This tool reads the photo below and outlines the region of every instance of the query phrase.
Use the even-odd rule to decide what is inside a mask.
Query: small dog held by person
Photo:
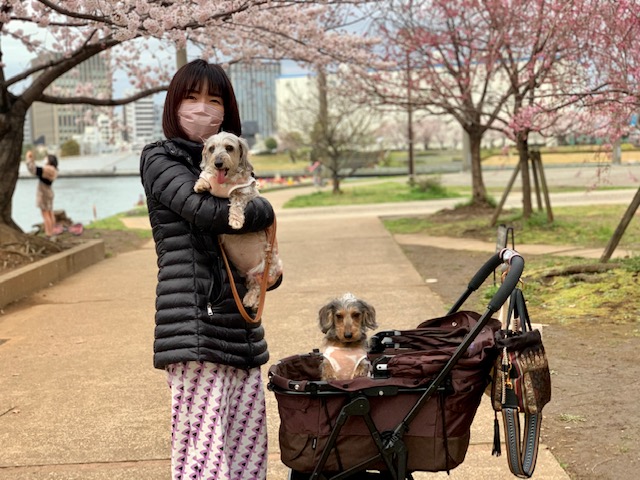
[[[207,191],[220,198],[230,198],[229,225],[234,229],[240,229],[244,224],[244,210],[250,200],[260,195],[257,182],[253,174],[253,168],[248,159],[249,146],[245,139],[228,132],[221,132],[206,139],[203,149],[200,177],[193,188],[197,192]],[[243,299],[243,306],[256,309],[260,299],[260,284],[265,271],[267,255],[270,256],[267,285],[272,286],[282,274],[283,266],[278,254],[277,239],[269,237],[270,230],[244,234],[220,236],[221,244],[231,262],[246,279],[247,292]]]
[[[367,331],[377,327],[375,308],[363,300],[356,298],[352,293],[346,293],[342,297],[334,299],[320,309],[318,315],[320,329],[325,336],[324,343],[321,379],[326,381],[337,380],[345,380],[369,375],[371,366],[367,358]]]

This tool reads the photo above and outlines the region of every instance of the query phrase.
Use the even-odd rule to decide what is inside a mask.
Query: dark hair
[[[47,157],[47,161],[48,165],[50,165],[56,168],[57,170],[58,164],[58,160],[56,156],[51,154],[48,154]]]
[[[169,139],[178,137],[184,139],[188,138],[180,126],[177,114],[178,108],[189,92],[200,91],[202,82],[206,82],[208,89],[208,94],[222,97],[224,108],[224,117],[220,130],[241,136],[241,123],[235,94],[231,82],[221,66],[216,64],[210,64],[200,58],[186,64],[177,71],[169,85],[164,105],[162,125],[165,137]]]

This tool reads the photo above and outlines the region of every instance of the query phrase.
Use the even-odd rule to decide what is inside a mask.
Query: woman
[[[270,204],[262,197],[251,200],[245,211],[245,223],[243,229],[235,230],[228,226],[229,202],[206,193],[195,193],[193,187],[199,176],[203,140],[221,130],[241,134],[240,118],[232,85],[221,67],[197,59],[180,68],[169,85],[163,111],[163,130],[167,140],[146,145],[141,155],[141,173],[158,259],[158,275],[154,353],[154,367],[167,370],[172,397],[172,479],[208,478],[233,480],[266,478],[267,456],[266,410],[260,367],[269,360],[262,324],[248,324],[239,313],[232,295],[230,281],[234,281],[242,297],[245,292],[244,281],[238,274],[229,279],[217,246],[217,235],[259,231],[274,223],[274,213]]]
[[[44,232],[46,237],[50,238],[54,236],[55,218],[53,210],[53,206],[54,194],[52,186],[53,182],[57,177],[57,172],[58,161],[55,155],[47,155],[42,167],[36,166],[34,156],[32,151],[26,152],[26,164],[28,169],[31,174],[39,178],[36,195],[36,205],[41,211],[43,219]]]

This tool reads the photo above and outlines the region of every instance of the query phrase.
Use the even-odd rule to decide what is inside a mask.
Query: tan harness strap
[[[266,229],[267,233],[267,245],[265,262],[265,266],[260,286],[260,292],[258,308],[255,317],[252,317],[246,310],[239,296],[231,270],[229,262],[220,237],[218,235],[218,241],[229,279],[234,299],[238,309],[243,318],[249,323],[259,323],[262,315],[266,296],[267,283],[269,278],[269,271],[271,264],[272,253],[276,239],[276,220],[274,216],[274,221],[272,225]]]

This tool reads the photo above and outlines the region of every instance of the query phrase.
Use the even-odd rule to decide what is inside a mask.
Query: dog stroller
[[[524,259],[512,250],[504,249],[488,260],[472,278],[466,290],[445,316],[423,322],[414,330],[377,332],[371,339],[368,356],[373,366],[373,376],[327,382],[319,380],[322,355],[319,351],[285,358],[270,367],[268,388],[275,393],[281,422],[279,436],[282,462],[290,468],[290,480],[382,479],[412,479],[412,471],[449,471],[463,462],[469,444],[470,427],[483,394],[490,380],[490,371],[496,356],[494,334],[500,327],[500,322],[491,316],[501,308],[517,284],[524,267]],[[459,308],[503,262],[509,264],[508,274],[482,315]]]

